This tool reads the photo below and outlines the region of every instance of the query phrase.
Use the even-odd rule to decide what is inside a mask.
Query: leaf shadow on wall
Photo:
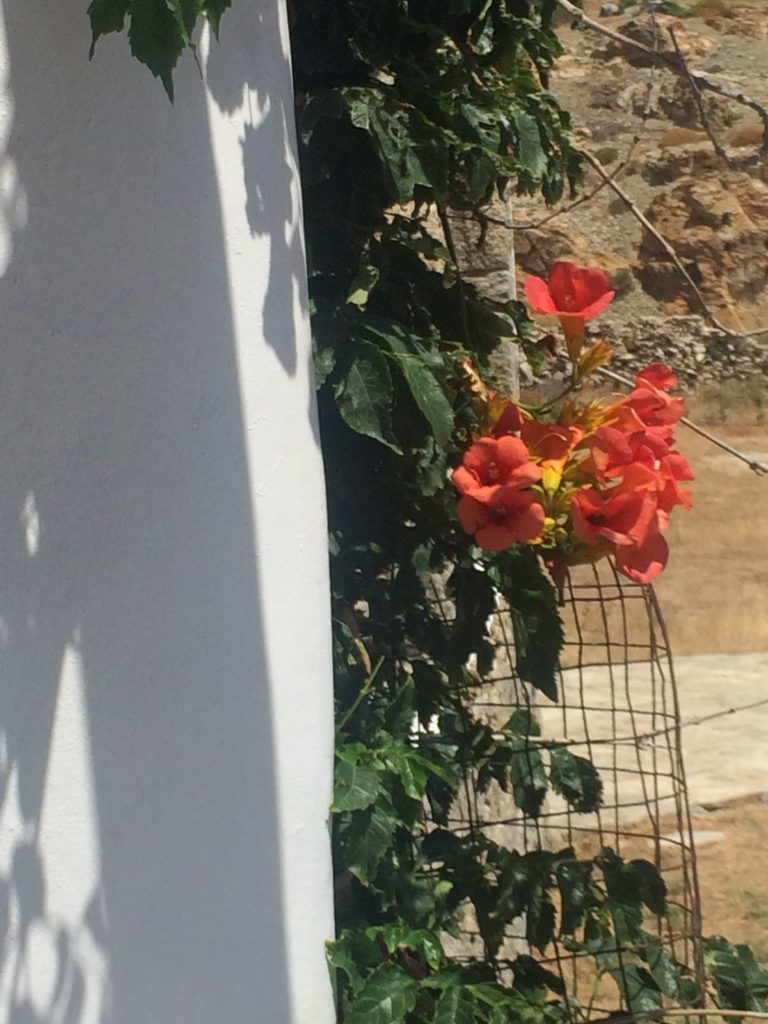
[[[288,61],[278,72],[281,80],[270,82],[263,58],[264,40],[278,40],[280,30],[278,3],[262,4],[261,13],[244,28],[251,38],[233,54],[227,47],[227,19],[223,20],[221,43],[212,43],[206,71],[207,83],[220,110],[230,113],[240,107],[245,92],[251,109],[252,123],[246,126],[241,144],[247,218],[252,234],[269,237],[271,247],[269,280],[263,307],[263,333],[288,374],[296,374],[298,356],[293,328],[296,306],[306,311],[308,305],[304,268],[304,247],[299,196],[294,190],[295,156],[285,143],[265,144],[265,138],[283,139],[285,131],[292,138],[294,134],[294,108],[284,99],[293,95]]]
[[[242,1024],[290,1020],[268,664],[218,187],[210,146],[204,89],[191,60],[178,73],[176,107],[170,107],[157,81],[128,57],[125,38],[105,38],[88,66],[88,26],[81,0],[4,5],[14,117],[7,148],[26,194],[27,222],[15,232],[11,265],[0,283],[0,659],[0,922],[4,941],[0,1017],[12,1024],[133,1024],[159,1022]],[[292,323],[275,269],[270,341],[285,366],[295,365]],[[84,735],[67,733],[66,672]],[[66,790],[66,757],[77,757],[84,781]],[[261,131],[261,146],[279,148],[277,120]],[[22,519],[31,502],[39,521],[36,546]],[[290,213],[286,206],[264,229],[276,231]],[[277,243],[283,268],[291,253],[288,243]],[[269,937],[256,949],[254,934]]]

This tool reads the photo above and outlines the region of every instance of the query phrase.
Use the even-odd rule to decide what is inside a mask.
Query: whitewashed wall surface
[[[334,1013],[323,946],[332,933],[331,876],[327,823],[331,784],[332,714],[324,493],[311,379],[303,245],[284,12],[275,0],[240,0],[223,20],[221,43],[201,44],[203,75],[188,57],[178,73],[175,108],[149,73],[130,58],[124,38],[104,38],[90,64],[86,0],[3,0],[0,9],[0,962],[0,1024],[330,1024]]]

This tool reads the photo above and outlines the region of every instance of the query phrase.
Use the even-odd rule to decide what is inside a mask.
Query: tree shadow
[[[94,66],[87,65],[88,33],[82,0],[34,1],[5,8],[13,115],[3,161],[15,169],[18,193],[4,214],[12,255],[0,288],[0,672],[3,697],[0,718],[0,917],[5,943],[0,975],[0,1017],[12,1024],[129,1024],[182,1021],[186,1024],[239,1024],[290,1020],[268,665],[219,195],[208,134],[205,91],[190,60],[178,73],[176,108],[169,106],[157,81],[128,57],[124,38],[101,41]],[[295,372],[294,303],[305,301],[302,282],[288,273],[301,243],[297,211],[288,184],[281,107],[262,84],[258,91],[270,113],[247,134],[243,152],[250,197],[263,190],[261,207],[249,205],[251,229],[272,238],[271,277],[264,310],[264,333],[286,370]],[[234,96],[244,70],[216,60],[218,89]],[[82,738],[91,754],[85,760],[73,749]],[[255,934],[270,938],[254,949]]]

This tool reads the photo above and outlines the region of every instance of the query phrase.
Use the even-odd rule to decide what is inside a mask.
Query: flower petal
[[[656,362],[647,366],[636,375],[636,383],[639,388],[648,385],[663,391],[667,391],[677,384],[677,377],[668,365],[660,362]]]
[[[660,532],[653,532],[642,545],[634,548],[626,547],[617,551],[616,558],[617,569],[633,581],[640,583],[650,583],[661,573],[667,564],[669,553],[669,548],[666,540]]]
[[[546,281],[539,277],[531,276],[526,279],[525,284],[525,291],[527,300],[533,309],[537,312],[547,314],[552,314],[557,312],[557,308],[553,299]]]

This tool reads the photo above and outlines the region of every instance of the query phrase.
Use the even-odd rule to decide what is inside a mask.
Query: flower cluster
[[[571,382],[557,401],[536,408],[516,403],[480,386],[476,378],[473,385],[482,432],[469,447],[451,479],[461,495],[457,509],[459,521],[480,547],[497,553],[519,543],[536,544],[552,564],[573,564],[612,555],[620,572],[639,583],[651,582],[667,564],[668,546],[664,534],[674,507],[691,508],[691,492],[681,485],[694,479],[689,464],[675,448],[674,429],[683,414],[683,399],[670,394],[677,380],[667,365],[656,363],[637,374],[633,391],[615,402],[580,402],[570,397],[586,377],[610,358],[611,349],[601,340],[584,350],[584,323],[606,307],[614,295],[603,272],[560,261],[552,266],[548,282],[532,277],[526,284],[527,299],[537,312],[557,315],[562,321],[573,369]]]

